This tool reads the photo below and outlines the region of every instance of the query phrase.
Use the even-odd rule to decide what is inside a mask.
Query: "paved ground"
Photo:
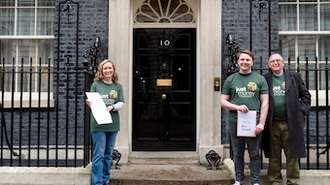
[[[234,165],[231,159],[226,159],[223,166],[221,166],[222,170],[207,170],[205,166],[199,165],[123,165],[120,170],[112,170],[111,180],[113,179],[114,184],[123,185],[181,185],[185,184],[194,185],[231,185],[234,181]],[[301,170],[301,179],[298,185],[330,185],[330,170]],[[260,185],[271,185],[267,177],[267,170],[261,170],[260,179]],[[249,169],[245,169],[245,185],[250,185]],[[283,185],[285,185],[286,180],[285,175],[286,171],[282,169],[283,179]]]
[[[330,170],[302,170],[300,171],[301,175],[301,178],[299,184],[300,185],[329,185],[330,183]],[[260,177],[260,185],[271,185],[271,184],[267,177],[267,170],[261,170]],[[224,159],[224,163],[232,177],[234,177],[234,165],[233,161],[229,159]],[[249,175],[250,174],[249,169],[245,170],[245,185],[249,185],[250,180]],[[282,170],[283,181],[282,184],[285,185],[286,183],[286,170]]]
[[[205,166],[194,164],[179,164],[181,165],[167,164],[158,165],[152,164],[137,164],[123,165],[120,170],[113,169],[111,172],[111,178],[114,185],[196,185],[232,185],[234,181],[234,173],[233,162],[229,159],[225,159],[221,170],[207,170]],[[90,185],[90,165],[86,168],[53,168],[3,167],[0,168],[0,185]],[[330,185],[330,170],[301,170],[301,178],[300,185]],[[261,170],[260,185],[270,185],[266,175],[266,170]],[[245,172],[246,177],[245,181],[245,185],[249,185],[249,171],[248,168]],[[285,169],[282,173],[285,179]]]

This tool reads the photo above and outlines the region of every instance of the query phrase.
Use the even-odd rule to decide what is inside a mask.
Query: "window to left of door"
[[[32,99],[37,99],[39,92],[42,93],[41,97],[48,97],[44,95],[53,92],[52,83],[47,83],[49,78],[51,82],[53,77],[51,71],[53,70],[54,42],[55,0],[1,0],[0,5],[0,58],[1,58],[0,92],[4,90],[4,106],[9,102],[14,94],[15,102],[19,101],[22,96],[24,101],[29,100],[29,93],[32,93]]]

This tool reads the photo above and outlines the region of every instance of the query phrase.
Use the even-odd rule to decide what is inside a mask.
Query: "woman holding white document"
[[[101,97],[105,105],[107,111],[111,114],[111,118],[108,123],[98,123],[95,118],[93,114],[91,114],[91,121],[90,125],[93,142],[93,149],[92,170],[91,175],[92,185],[110,185],[110,171],[112,160],[112,155],[115,144],[117,134],[120,129],[120,122],[118,110],[120,110],[124,104],[123,90],[121,84],[118,83],[118,77],[115,66],[112,61],[107,59],[101,62],[98,67],[98,70],[95,76],[93,84],[91,85],[90,92],[97,92]],[[93,102],[89,99],[85,99],[88,106],[92,108]]]

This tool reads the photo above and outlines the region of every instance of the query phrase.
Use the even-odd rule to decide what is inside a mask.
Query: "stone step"
[[[178,181],[170,180],[172,181],[158,180],[123,180],[117,181],[119,180],[113,180],[115,181],[111,181],[111,185],[232,185],[234,181],[225,180],[219,181],[212,181],[208,180],[204,181]]]
[[[133,152],[129,155],[128,159],[128,163],[130,164],[137,165],[142,165],[140,164],[147,165],[199,165],[199,154],[195,152]]]
[[[112,168],[111,173],[111,184],[120,185],[192,185],[217,185],[221,184],[226,185],[230,185],[233,183],[233,179],[227,169],[221,170],[207,170],[205,165],[199,165],[199,154],[195,152],[133,152],[129,154],[128,161],[128,165],[122,165],[119,170]]]
[[[122,165],[120,170],[112,169],[111,174],[111,184],[120,185],[221,185],[231,185],[234,181],[230,174],[226,169],[222,170],[207,170],[205,166],[201,165],[161,165],[134,165],[131,164],[127,165]]]
[[[136,165],[128,164],[122,165],[120,170],[116,169],[111,169],[111,175],[112,185],[184,185],[230,185],[235,181],[231,178],[235,174],[233,162],[229,159],[224,159],[224,166],[220,166],[223,170],[206,170],[205,166],[201,165]],[[66,168],[60,167],[56,168],[52,167],[47,168],[45,167],[0,167],[0,185],[90,185],[90,180],[91,164],[85,168],[81,167],[75,168]],[[301,179],[299,183],[301,185],[309,185],[313,184],[322,185],[328,185],[330,181],[330,170],[301,170]],[[261,170],[260,184],[265,185],[271,185],[267,177],[267,170]],[[245,184],[249,184],[250,179],[249,170],[246,168],[245,175]],[[286,171],[282,169],[283,180],[283,184],[285,184],[285,177]]]

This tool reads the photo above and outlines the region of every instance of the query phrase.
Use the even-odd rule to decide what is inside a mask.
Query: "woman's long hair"
[[[96,81],[103,81],[104,77],[103,74],[103,66],[107,63],[111,63],[113,67],[113,74],[112,79],[113,83],[117,83],[119,79],[118,76],[117,71],[116,73],[116,68],[114,64],[111,60],[107,59],[105,60],[104,60],[99,64],[97,72],[95,75],[94,79],[94,83]]]

